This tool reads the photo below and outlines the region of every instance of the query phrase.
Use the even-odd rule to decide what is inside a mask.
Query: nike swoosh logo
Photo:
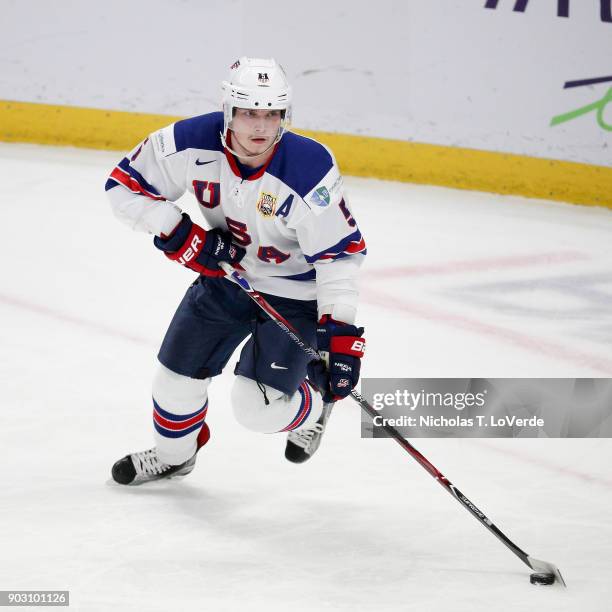
[[[198,165],[204,165],[208,164],[213,163],[218,160],[214,160],[202,162],[198,159],[196,159],[195,164]]]
[[[288,368],[286,367],[280,366],[275,364],[277,363],[273,362],[271,364],[271,368],[274,369],[279,369],[288,370]]]

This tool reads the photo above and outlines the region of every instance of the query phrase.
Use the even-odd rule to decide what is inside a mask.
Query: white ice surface
[[[418,440],[417,447],[526,552],[560,566],[569,589],[530,586],[527,569],[391,440],[361,440],[359,407],[349,399],[336,406],[320,452],[311,462],[296,467],[283,459],[284,437],[258,435],[242,430],[232,419],[228,396],[234,363],[211,385],[209,419],[213,436],[189,478],[126,489],[108,483],[110,466],[120,455],[151,446],[150,382],[157,346],[192,274],[160,257],[147,236],[133,233],[112,218],[102,187],[118,154],[6,144],[0,145],[1,240],[0,337],[1,422],[0,427],[0,589],[70,589],[71,609],[88,611],[279,611],[360,610],[479,611],[483,610],[600,611],[612,609],[611,440]],[[612,212],[525,199],[348,178],[351,202],[369,247],[359,322],[367,328],[368,350],[363,375],[374,377],[612,377]]]

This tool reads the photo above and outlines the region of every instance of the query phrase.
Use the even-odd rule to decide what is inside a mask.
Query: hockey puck
[[[550,585],[554,584],[555,580],[554,574],[544,573],[534,573],[530,575],[530,583],[536,585]]]

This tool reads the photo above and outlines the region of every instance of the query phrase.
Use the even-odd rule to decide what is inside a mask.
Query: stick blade
[[[554,574],[556,581],[564,587],[567,586],[562,576],[560,571],[554,564],[544,561],[532,558],[528,556],[527,558],[529,566],[537,573],[543,573]]]

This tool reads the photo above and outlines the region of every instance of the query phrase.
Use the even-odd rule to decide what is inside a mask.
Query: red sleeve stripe
[[[135,179],[122,169],[117,166],[113,170],[110,177],[118,182],[133,193],[143,195],[151,199],[159,201],[165,201],[164,197],[154,194],[147,190]]]
[[[344,250],[339,253],[328,253],[319,257],[320,260],[340,258],[347,255],[351,255],[363,252],[366,250],[366,245],[365,241],[362,237],[359,241],[354,241],[348,244],[348,245]]]
[[[351,242],[347,247],[344,252],[347,253],[352,254],[361,252],[366,249],[366,244],[364,238],[357,242]]]

